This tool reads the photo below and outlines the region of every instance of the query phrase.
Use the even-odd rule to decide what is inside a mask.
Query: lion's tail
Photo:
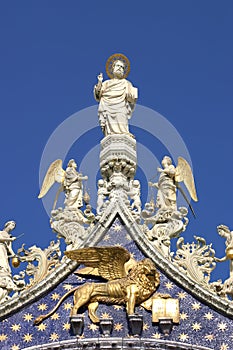
[[[58,302],[52,310],[48,313],[44,315],[41,315],[39,316],[35,319],[33,324],[35,325],[39,325],[43,320],[51,316],[59,307],[64,300],[72,293],[76,291],[79,287],[80,286],[78,286],[74,288],[69,291],[65,294],[63,296]]]

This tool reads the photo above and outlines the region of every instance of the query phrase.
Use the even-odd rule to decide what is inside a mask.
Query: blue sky
[[[216,226],[223,223],[233,229],[232,215],[233,179],[233,73],[233,5],[231,1],[202,0],[192,0],[119,1],[115,2],[103,1],[21,1],[0,2],[0,39],[1,43],[0,70],[0,96],[1,136],[0,140],[1,158],[1,227],[8,219],[13,219],[18,223],[14,235],[25,234],[15,246],[25,242],[28,247],[34,244],[44,247],[55,237],[49,227],[49,219],[41,201],[37,199],[39,188],[39,169],[43,150],[52,133],[62,122],[75,113],[96,104],[92,92],[98,73],[103,72],[106,80],[105,63],[110,55],[116,52],[124,53],[130,60],[132,68],[128,79],[139,88],[139,104],[158,112],[172,124],[187,146],[191,158],[200,202],[193,204],[198,219],[190,218],[190,223],[184,235],[186,241],[192,241],[194,235],[204,237],[208,243],[212,242],[218,257],[223,256],[226,242],[217,235]],[[97,128],[90,134],[84,135],[70,150],[65,162],[70,158],[75,158],[79,163],[91,147],[99,143],[102,137],[101,131]],[[149,133],[134,129],[138,141],[153,153],[159,161],[166,154],[166,146],[152,138],[150,143]],[[223,264],[216,269],[212,279],[228,278],[228,264]],[[97,115],[93,114],[93,129],[97,124]],[[86,121],[80,117],[80,123],[85,125]],[[143,168],[139,175],[143,177]],[[156,167],[151,177],[156,173]]]

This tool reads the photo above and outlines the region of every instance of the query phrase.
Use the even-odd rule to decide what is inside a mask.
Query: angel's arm
[[[226,256],[222,258],[218,258],[216,257],[213,259],[217,262],[223,262],[227,260],[228,260],[227,256]]]
[[[163,172],[172,177],[174,177],[176,173],[176,168],[172,165],[170,165],[166,167]]]
[[[101,95],[102,83],[103,79],[103,75],[104,74],[100,73],[97,78],[98,79],[98,83],[94,86],[94,96],[97,102],[101,101],[100,100]]]
[[[88,180],[88,176],[81,176],[83,175],[80,176],[79,174],[78,179],[81,180]]]
[[[9,253],[8,257],[12,257],[15,256],[15,252],[13,250],[12,246],[12,242],[9,242],[7,245],[8,253]]]

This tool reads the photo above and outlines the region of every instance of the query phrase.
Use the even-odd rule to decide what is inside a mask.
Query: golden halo
[[[123,77],[123,78],[127,78],[128,75],[130,71],[130,63],[128,59],[125,55],[118,53],[111,55],[108,59],[106,63],[106,72],[109,78],[114,78],[112,70],[113,63],[118,60],[122,61],[125,65],[125,71]]]

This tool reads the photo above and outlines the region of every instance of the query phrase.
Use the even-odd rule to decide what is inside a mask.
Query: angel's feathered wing
[[[198,201],[195,185],[194,179],[191,168],[187,161],[183,158],[182,157],[178,157],[178,163],[176,169],[175,181],[180,182],[182,182],[183,181],[188,190],[189,193],[191,197],[194,201]]]
[[[113,246],[108,247],[91,247],[83,248],[71,251],[66,251],[65,255],[69,258],[83,264],[90,268],[82,269],[86,272],[81,274],[92,274],[100,276],[108,280],[118,279],[126,276],[125,264],[129,261],[131,257],[129,252],[125,248],[121,247]]]
[[[64,180],[65,171],[63,170],[62,165],[62,160],[61,159],[55,160],[49,167],[46,174],[41,188],[40,193],[37,198],[41,198],[45,196],[45,195],[55,182],[57,182],[62,183]]]

